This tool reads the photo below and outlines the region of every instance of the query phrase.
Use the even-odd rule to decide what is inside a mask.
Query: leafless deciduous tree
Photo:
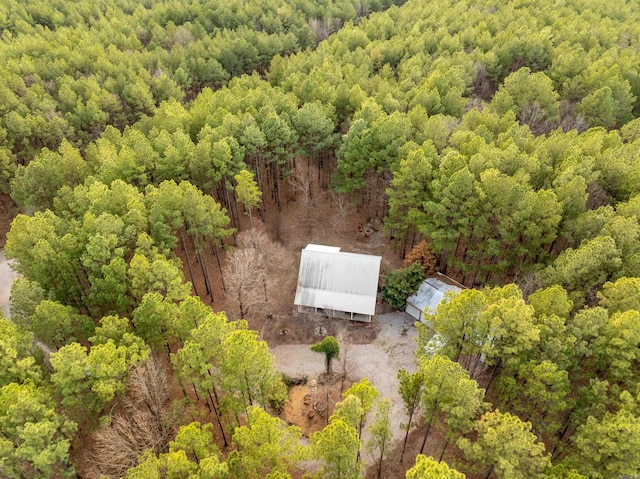
[[[526,272],[521,275],[516,276],[514,282],[518,285],[522,292],[525,299],[529,297],[528,296],[542,287],[540,281],[535,272]]]
[[[101,427],[92,435],[92,445],[88,455],[91,477],[123,477],[128,469],[137,465],[138,456],[150,449],[157,453],[166,451],[181,421],[172,413],[170,405],[170,388],[166,373],[161,362],[153,355],[146,363],[138,367],[132,374],[128,395],[114,408],[118,411],[113,413],[109,424]]]
[[[311,234],[313,220],[311,214],[312,208],[315,204],[315,201],[313,187],[313,176],[311,168],[308,166],[305,171],[298,169],[295,174],[290,180],[290,184],[294,190],[302,194],[303,203],[307,211],[304,221],[307,227],[307,234]]]
[[[558,126],[558,122],[556,121],[549,120],[543,108],[539,103],[536,102],[529,104],[523,106],[518,116],[521,123],[528,125],[534,135],[539,135],[548,133]]]
[[[319,43],[327,38],[331,34],[338,30],[342,24],[341,20],[337,18],[329,18],[322,20],[315,18],[311,18],[308,22],[311,29],[314,33],[316,37],[316,42]]]
[[[346,195],[332,191],[331,194],[332,205],[335,212],[335,218],[333,223],[333,227],[335,231],[339,230],[343,232],[345,231],[347,222],[346,219],[352,213],[353,207]]]
[[[565,100],[560,102],[560,125],[563,131],[566,132],[573,130],[577,130],[580,134],[588,129],[588,124],[583,115],[577,112],[577,103]]]
[[[258,305],[263,305],[269,303],[271,290],[285,288],[291,276],[293,259],[279,243],[271,239],[261,224],[256,224],[253,230],[243,232],[238,235],[238,248],[228,255],[228,260],[224,270],[228,285],[228,292],[235,300],[241,318],[256,310]]]
[[[261,264],[261,269],[265,274],[265,281],[263,287],[265,294],[266,302],[270,302],[270,294],[274,291],[281,291],[292,285],[290,283],[296,279],[296,275],[291,273],[295,270],[293,256],[284,248],[282,244],[270,238],[264,227],[256,227],[253,232],[248,232],[250,236],[247,241],[247,245],[252,247],[259,253],[257,258]]]
[[[339,355],[338,360],[339,371],[341,383],[340,394],[344,393],[343,392],[345,383],[347,379],[355,369],[356,365],[356,361],[352,357],[350,353],[350,345],[341,335],[338,339],[341,346]]]
[[[236,304],[240,318],[244,318],[256,306],[262,302],[263,297],[260,293],[261,281],[262,273],[256,260],[256,253],[253,249],[239,248],[229,254],[224,269],[224,275],[227,279],[227,292],[234,300]]]

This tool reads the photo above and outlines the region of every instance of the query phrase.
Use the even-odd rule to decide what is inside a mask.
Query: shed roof
[[[407,302],[422,311],[427,307],[433,311],[444,298],[445,293],[449,291],[460,292],[461,288],[445,282],[437,278],[431,277],[424,280],[415,294],[407,298]]]
[[[302,250],[297,288],[294,303],[295,305],[349,312],[370,315],[375,313],[376,300],[381,257],[371,255],[343,252],[336,247],[328,247],[320,245],[309,245]]]

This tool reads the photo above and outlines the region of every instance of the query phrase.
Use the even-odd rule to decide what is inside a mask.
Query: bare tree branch
[[[154,355],[149,360],[134,370],[131,377],[129,393],[121,403],[117,405],[117,412],[112,414],[110,423],[97,429],[92,436],[92,445],[87,457],[93,477],[123,477],[128,469],[137,465],[138,457],[145,451],[151,449],[157,454],[167,450],[169,442],[173,439],[179,422],[170,413],[170,389],[166,373],[161,363]]]
[[[225,276],[229,284],[228,293],[235,299],[241,319],[255,310],[257,306],[269,303],[271,290],[280,290],[287,285],[290,280],[293,263],[293,259],[281,244],[271,239],[261,224],[256,224],[253,230],[245,231],[238,235],[238,248],[229,254],[227,263],[225,267]]]
[[[351,214],[353,210],[353,206],[347,198],[346,195],[331,191],[331,197],[334,210],[336,214],[333,223],[333,228],[336,232],[340,227],[340,230],[344,232],[346,228],[347,221],[346,220]]]

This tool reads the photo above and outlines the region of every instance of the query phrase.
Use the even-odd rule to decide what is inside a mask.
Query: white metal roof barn
[[[302,250],[297,288],[294,303],[300,311],[309,311],[329,316],[369,322],[375,312],[381,256],[343,252],[337,247],[310,244]]]
[[[424,321],[424,311],[433,312],[444,298],[446,293],[450,291],[457,293],[461,291],[461,287],[456,286],[454,281],[447,277],[438,273],[438,278],[431,277],[424,280],[415,294],[407,298],[406,312],[420,321]]]

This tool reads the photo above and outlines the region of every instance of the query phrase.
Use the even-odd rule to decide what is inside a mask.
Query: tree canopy
[[[0,7],[0,208],[11,199],[19,209],[7,237],[5,253],[22,276],[12,288],[12,322],[0,319],[0,469],[9,477],[73,476],[74,431],[88,432],[132,390],[131,375],[152,354],[168,353],[185,398],[203,403],[216,425],[186,421],[162,451],[148,452],[130,463],[129,477],[255,477],[286,478],[299,459],[316,460],[316,477],[357,478],[361,473],[361,435],[368,412],[379,475],[387,442],[388,408],[365,380],[353,386],[325,429],[310,436],[310,449],[298,451],[299,432],[265,413],[283,406],[287,392],[264,340],[243,321],[248,305],[240,306],[240,321],[210,309],[203,300],[215,294],[207,259],[236,245],[242,210],[259,209],[262,220],[303,191],[310,216],[314,192],[330,189],[372,224],[381,224],[401,258],[410,252],[406,270],[388,272],[382,296],[397,310],[434,267],[468,287],[425,315],[429,323],[420,327],[417,373],[400,372],[400,395],[408,416],[407,433],[422,413],[425,443],[433,424],[440,427],[446,445],[457,441],[471,466],[501,477],[607,477],[638,472],[640,290],[640,77],[640,15],[635,2],[574,0],[490,1],[293,0],[67,1],[6,0]],[[457,472],[420,455],[406,477],[459,477]],[[267,302],[266,252],[250,254],[262,262],[252,280]],[[327,373],[340,347],[332,336],[312,348],[325,354]],[[442,356],[427,357],[421,341],[435,332],[443,341]],[[240,266],[247,254],[230,263],[229,296],[244,279]],[[214,444],[217,439],[238,449],[226,458]],[[495,404],[486,406],[483,387]],[[495,430],[512,441],[496,441]]]

